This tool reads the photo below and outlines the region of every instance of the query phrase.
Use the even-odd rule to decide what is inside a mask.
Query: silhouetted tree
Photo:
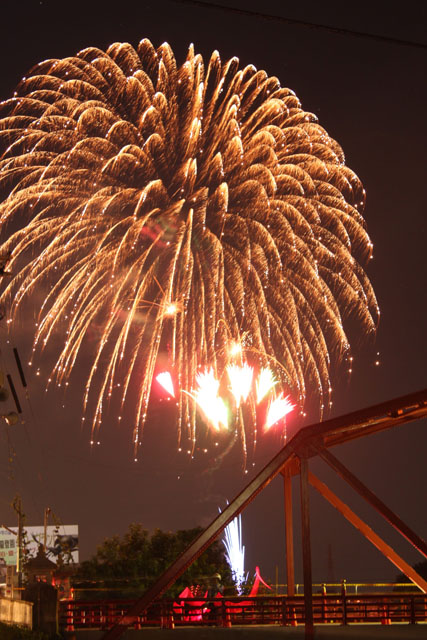
[[[131,524],[128,530],[123,537],[115,536],[105,539],[98,547],[94,556],[81,564],[73,579],[73,584],[77,598],[133,598],[144,592],[190,544],[203,530],[198,528],[173,532],[165,532],[157,529],[151,534],[139,524]],[[223,585],[233,586],[230,570],[226,561],[222,542],[216,541],[197,559],[167,592],[166,596],[175,597],[186,586],[206,584],[212,575],[220,573]]]

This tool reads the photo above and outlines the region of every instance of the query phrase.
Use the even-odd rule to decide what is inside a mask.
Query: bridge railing
[[[173,628],[177,626],[197,626],[210,625],[228,627],[233,625],[270,624],[295,626],[305,622],[304,596],[287,597],[283,596],[259,596],[253,597],[230,597],[213,599],[205,601],[195,598],[178,599],[180,601],[164,600],[157,601],[141,614],[128,619],[127,614],[135,600],[90,602],[71,600],[63,600],[60,604],[60,629],[71,631],[79,628],[108,629],[125,617],[125,622],[132,628],[138,629],[147,626],[156,626],[164,628]],[[409,594],[335,595],[319,594],[313,595],[313,611],[315,623],[333,623],[337,624],[374,623],[390,624],[395,622],[413,624],[420,622],[427,622],[427,594]]]

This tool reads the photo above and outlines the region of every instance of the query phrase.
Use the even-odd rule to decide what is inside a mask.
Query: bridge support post
[[[312,640],[314,636],[313,605],[312,598],[312,576],[311,553],[310,528],[309,499],[308,466],[308,460],[305,456],[300,458],[300,475],[301,497],[302,540],[303,562],[304,590],[305,618],[305,640]]]
[[[285,513],[285,534],[286,556],[287,597],[294,597],[295,593],[294,562],[293,524],[292,493],[292,477],[289,468],[286,467],[283,473],[284,477],[284,491]]]

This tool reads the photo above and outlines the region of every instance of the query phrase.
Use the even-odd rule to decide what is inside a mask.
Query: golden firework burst
[[[356,317],[363,332],[374,331],[378,312],[374,292],[362,266],[373,252],[362,215],[365,195],[359,178],[345,165],[342,149],[301,105],[294,93],[252,65],[240,69],[236,57],[223,64],[215,51],[207,66],[191,46],[184,64],[178,66],[168,43],[156,48],[146,39],[135,49],[128,43],[114,43],[106,52],[90,47],[70,58],[43,61],[20,83],[14,96],[0,105],[0,223],[16,229],[0,248],[1,252],[12,251],[11,268],[16,274],[6,285],[0,301],[9,303],[13,315],[24,300],[37,290],[45,292],[35,335],[35,347],[44,345],[57,330],[66,334],[54,371],[59,381],[70,374],[93,326],[98,327],[84,403],[95,393],[93,428],[99,428],[104,403],[119,380],[122,403],[132,387],[137,387],[134,442],[139,443],[160,350],[166,350],[177,379],[179,393],[179,432],[196,441],[196,409],[192,395],[201,366],[211,369],[220,380],[230,362],[233,346],[240,345],[239,357],[260,368],[269,366],[280,389],[286,386],[302,409],[308,386],[318,396],[320,408],[329,394],[330,354],[338,361],[348,354],[349,346],[344,324],[347,315]],[[238,428],[245,450],[248,433],[242,419]]]

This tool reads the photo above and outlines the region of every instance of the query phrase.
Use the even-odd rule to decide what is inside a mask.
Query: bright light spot
[[[167,316],[173,316],[177,313],[178,309],[178,307],[176,303],[168,303],[165,307],[165,309],[164,314]]]
[[[218,396],[219,382],[215,377],[213,369],[209,369],[196,375],[196,380],[198,387],[194,395],[197,404],[208,420],[218,432],[220,425],[228,429],[228,414],[226,406],[223,400]]]
[[[282,393],[281,395],[273,400],[270,405],[268,410],[267,417],[265,425],[266,430],[270,429],[273,425],[282,419],[296,407],[290,401],[289,396],[285,397],[284,398]]]
[[[231,570],[233,579],[236,585],[238,595],[242,595],[243,583],[246,581],[247,575],[244,570],[244,564],[245,548],[242,544],[242,532],[241,515],[239,515],[231,521],[224,530],[224,537],[223,541],[226,551],[226,558]]]
[[[257,403],[259,404],[264,397],[269,393],[278,382],[275,378],[272,372],[269,368],[262,368],[258,377],[256,384]]]
[[[242,348],[240,343],[233,341],[230,346],[229,348],[229,352],[230,356],[236,356],[241,355],[242,351]]]
[[[165,389],[170,396],[175,397],[174,389],[171,375],[170,373],[166,371],[167,372],[162,372],[157,375],[156,378],[157,382]]]
[[[252,383],[253,373],[253,367],[251,367],[246,363],[242,366],[234,365],[234,364],[227,366],[227,371],[231,387],[231,392],[235,399],[237,406],[239,407],[242,400],[245,401],[249,395]]]

